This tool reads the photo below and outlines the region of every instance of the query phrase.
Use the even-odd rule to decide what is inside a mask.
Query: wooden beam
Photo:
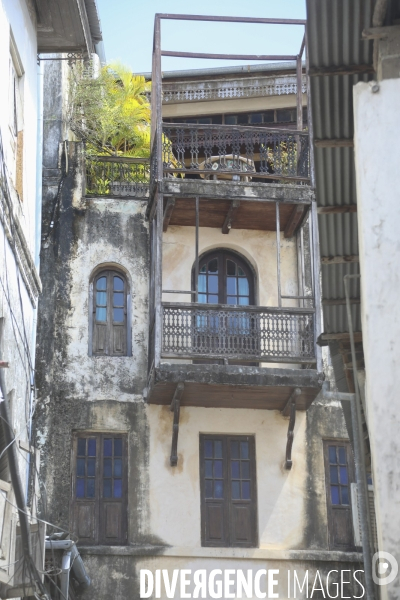
[[[166,206],[164,211],[163,222],[163,232],[167,232],[169,224],[175,205],[175,198],[168,198]]]
[[[231,203],[226,217],[222,228],[222,233],[225,234],[229,234],[230,230],[231,229],[234,217],[240,205],[240,200],[234,199]]]
[[[361,65],[354,64],[352,65],[346,65],[323,67],[311,67],[308,72],[309,76],[322,76],[345,75],[351,75],[358,74],[373,73],[374,69],[372,65],[361,64]]]
[[[171,450],[170,461],[171,466],[176,466],[178,459],[177,451],[179,428],[180,406],[181,395],[182,396],[184,388],[184,382],[179,382],[176,387],[174,395],[171,403],[170,410],[174,412],[173,422]]]
[[[289,416],[291,403],[296,400],[297,397],[301,395],[302,391],[301,388],[295,387],[297,388],[294,388],[289,397],[286,403],[284,408],[282,409],[281,414],[284,416]]]
[[[353,139],[347,138],[335,138],[331,139],[325,138],[327,139],[315,139],[314,142],[315,147],[320,148],[333,148],[350,147],[354,147],[354,143]]]
[[[350,340],[350,336],[349,332],[343,332],[339,333],[324,333],[319,336],[319,340],[328,342],[331,341],[346,341]],[[354,341],[357,342],[362,342],[362,332],[354,332]]]
[[[296,205],[293,209],[286,226],[284,232],[284,238],[291,238],[295,233],[303,219],[305,211],[304,205]]]
[[[322,300],[322,305],[325,306],[335,306],[346,305],[346,299],[344,298],[340,298],[338,299],[326,299]],[[360,304],[360,298],[350,298],[350,304]]]
[[[321,264],[324,265],[340,264],[353,263],[358,263],[359,261],[359,256],[357,255],[343,255],[341,256],[335,256],[321,257]]]
[[[294,438],[294,430],[296,418],[296,401],[295,399],[291,402],[290,409],[290,416],[287,437],[286,451],[285,464],[285,469],[290,470],[293,464],[292,457],[292,449]]]
[[[335,214],[356,213],[357,211],[357,206],[358,205],[354,204],[352,205],[330,206],[318,207],[317,209],[317,213],[320,214],[326,214],[324,215]]]

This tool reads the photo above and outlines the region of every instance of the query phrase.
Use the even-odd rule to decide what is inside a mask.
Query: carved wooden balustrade
[[[106,196],[132,198],[141,198],[146,199],[149,197],[150,175],[150,159],[146,158],[123,157],[119,156],[94,156],[86,159],[86,196]]]
[[[309,142],[309,135],[307,131],[297,131],[285,129],[272,129],[263,127],[219,125],[175,124],[162,124],[162,155],[164,175],[196,176],[205,179],[224,179],[262,181],[268,180],[288,181],[308,183],[310,175]]]
[[[276,308],[252,306],[236,306],[194,303],[178,303],[162,302],[162,357],[194,359],[198,358],[213,359],[226,359],[246,361],[302,363],[312,363],[315,359],[314,334],[314,309],[306,308]]]

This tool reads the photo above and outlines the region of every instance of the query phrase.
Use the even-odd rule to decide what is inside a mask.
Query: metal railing
[[[146,158],[140,158],[112,156],[97,156],[86,159],[86,196],[106,196],[131,198],[146,199],[149,197],[150,176],[150,159]]]
[[[240,181],[291,180],[308,183],[310,175],[309,142],[308,132],[284,129],[280,130],[263,127],[220,125],[176,124],[164,124],[162,128],[162,153],[165,176],[178,175],[196,175],[204,179],[227,179]]]
[[[184,358],[227,359],[245,361],[311,363],[315,361],[314,337],[314,310],[297,308],[275,308],[251,306],[236,306],[189,303],[177,303],[163,302],[162,307],[163,312],[162,357]]]

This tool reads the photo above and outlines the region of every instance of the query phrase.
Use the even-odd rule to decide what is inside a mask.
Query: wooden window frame
[[[354,543],[352,506],[351,501],[351,483],[355,482],[355,472],[354,459],[351,445],[349,440],[337,439],[333,438],[323,440],[323,450],[326,494],[327,512],[328,538],[329,547],[331,550],[354,551],[356,550]],[[348,475],[348,483],[349,505],[333,505],[331,498],[331,489],[329,451],[329,446],[341,447],[345,448],[347,461]],[[347,511],[348,530],[350,533],[351,541],[341,544],[336,541],[335,524],[335,511],[341,512]]]
[[[200,492],[201,514],[201,542],[203,547],[248,547],[253,548],[258,547],[258,522],[257,499],[257,478],[255,444],[255,437],[251,435],[236,435],[200,434],[200,453]],[[231,495],[231,462],[230,445],[231,441],[247,441],[249,445],[250,483],[251,500],[232,500]],[[204,442],[208,440],[217,441],[221,440],[223,445],[223,453],[225,457],[223,465],[223,485],[228,495],[220,500],[206,498],[205,491],[205,463]],[[245,505],[249,505],[250,527],[249,541],[242,542],[235,540],[234,521],[234,506]],[[222,506],[223,524],[223,535],[220,541],[209,539],[208,532],[207,505],[214,505]]]
[[[12,31],[10,29],[10,49],[9,84],[10,88],[9,93],[9,129],[12,139],[12,143],[14,159],[12,178],[15,189],[21,202],[23,201],[24,165],[24,70]]]
[[[78,542],[87,545],[126,545],[128,536],[127,531],[128,479],[128,442],[126,433],[112,432],[76,432],[73,436],[72,444],[70,517],[73,531],[78,537]],[[121,499],[112,497],[108,498],[103,498],[103,491],[104,439],[122,438],[122,492]],[[76,493],[78,446],[78,439],[96,439],[95,476],[95,495],[91,498],[77,498]],[[110,535],[107,529],[107,517],[115,519],[115,506],[120,505],[120,513],[118,521],[119,535]],[[83,536],[80,529],[80,517],[88,518],[91,533]],[[83,510],[80,515],[81,506]]]
[[[248,261],[238,253],[228,248],[217,248],[201,255],[199,259],[199,271],[204,264],[214,259],[218,260],[219,267],[222,266],[218,271],[218,278],[219,300],[218,304],[227,304],[226,277],[227,279],[227,260],[229,259],[235,262],[242,268],[246,275],[249,283],[249,306],[256,306],[256,276],[254,270]],[[192,289],[196,289],[195,272],[195,265],[193,265],[192,272]]]
[[[131,327],[131,298],[129,281],[127,275],[121,270],[113,266],[104,266],[104,268],[97,270],[91,280],[89,290],[89,356],[108,356],[112,357],[131,356],[132,352]],[[107,279],[107,319],[105,327],[105,348],[101,350],[98,347],[98,337],[99,333],[97,329],[103,324],[97,322],[96,317],[96,285],[98,280],[105,276]],[[112,322],[113,298],[113,288],[110,284],[115,276],[120,277],[124,283],[124,322],[122,326]],[[124,329],[122,338],[123,340],[123,350],[119,352],[114,350],[113,345],[113,336],[115,327],[120,327]]]

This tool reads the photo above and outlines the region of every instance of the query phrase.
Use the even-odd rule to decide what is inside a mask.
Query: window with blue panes
[[[333,549],[350,550],[354,550],[354,543],[352,513],[351,484],[354,482],[354,461],[351,447],[349,442],[344,440],[325,440],[323,444],[324,448],[324,453],[326,488],[328,527],[329,548]]]
[[[235,253],[222,249],[217,251],[213,251],[201,257],[199,265],[198,290],[198,301],[202,303],[209,303],[235,305],[241,305],[245,306],[254,304],[254,279],[252,271],[246,261]]]
[[[330,492],[332,505],[350,505],[349,477],[346,448],[342,446],[328,445],[329,466]]]
[[[106,270],[99,273],[95,278],[93,284],[93,317],[92,354],[99,355],[124,356],[127,352],[127,307],[128,287],[126,279],[121,272],[112,270]]]

